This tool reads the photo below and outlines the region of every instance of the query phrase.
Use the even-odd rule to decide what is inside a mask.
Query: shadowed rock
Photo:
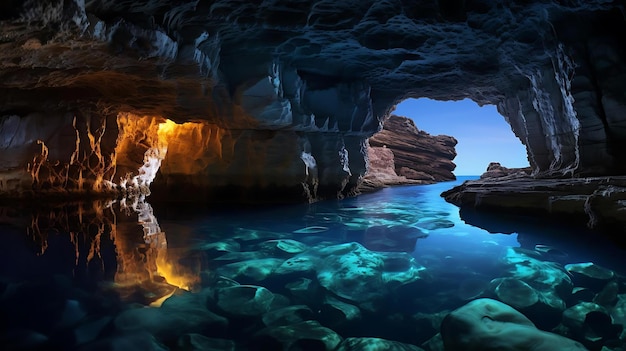
[[[34,1],[3,3],[0,22],[0,197],[28,197],[49,194],[82,196],[117,191],[120,177],[141,175],[138,169],[147,163],[153,165],[152,196],[185,201],[202,199],[217,202],[258,202],[309,201],[353,195],[366,170],[366,140],[380,130],[382,122],[397,103],[407,97],[426,97],[443,100],[470,98],[480,104],[496,104],[526,148],[533,174],[539,178],[625,174],[626,98],[623,93],[626,74],[624,8],[616,1],[555,2],[537,1],[516,2],[458,1],[421,2],[367,1],[264,1],[252,3],[228,0],[197,3],[156,0]],[[399,176],[422,176],[400,153],[396,156]],[[167,150],[146,162],[146,152],[165,145]]]

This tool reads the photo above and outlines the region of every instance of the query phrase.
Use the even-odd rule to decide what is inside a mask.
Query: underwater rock
[[[49,337],[41,333],[31,330],[15,328],[9,328],[0,332],[0,345],[2,345],[3,349],[10,350],[41,350],[45,349],[49,341]]]
[[[374,299],[379,298],[383,295],[382,273],[383,263],[382,255],[373,252],[366,249],[358,243],[349,243],[345,244],[341,244],[320,250],[321,258],[320,266],[316,271],[318,280],[320,285],[339,296],[352,301],[361,302]]]
[[[368,250],[359,244],[354,242],[336,245],[320,249],[316,252],[320,257],[320,263],[316,270],[318,280],[320,285],[340,297],[356,302],[364,302],[380,298],[386,294],[389,290],[420,279],[425,267],[421,266],[409,255],[405,253],[393,253],[375,252]],[[385,262],[388,262],[386,270]]]
[[[276,240],[270,240],[264,242],[259,245],[261,249],[271,251],[278,254],[281,254],[291,256],[303,252],[307,249],[307,245],[295,240],[289,239],[280,239]]]
[[[616,281],[609,281],[604,287],[593,299],[593,302],[602,306],[608,308],[615,305],[618,301],[619,285]]]
[[[249,260],[263,259],[268,258],[269,254],[265,252],[259,251],[244,251],[240,252],[239,251],[235,252],[229,252],[222,255],[212,260],[220,263],[235,263],[244,261]]]
[[[326,296],[324,301],[321,306],[319,312],[320,316],[319,317],[322,323],[332,328],[336,328],[344,326],[347,324],[360,320],[362,316],[360,309],[356,306],[339,300],[331,296]]]
[[[390,289],[396,288],[420,280],[427,269],[418,263],[412,255],[404,252],[387,252],[382,254],[383,261],[382,278],[383,283]]]
[[[182,351],[236,351],[236,344],[231,340],[214,338],[210,338],[200,334],[191,333],[180,336],[177,343],[177,350]]]
[[[278,326],[266,328],[258,332],[255,336],[254,343],[259,350],[311,350],[328,351],[335,350],[342,340],[340,336],[332,330],[321,325],[316,321],[306,321],[286,326]]]
[[[211,242],[196,246],[194,249],[201,251],[206,252],[208,256],[212,258],[227,253],[232,252],[236,252],[240,251],[241,247],[240,243],[234,240],[230,239],[227,239],[219,241]]]
[[[217,268],[218,273],[232,279],[246,283],[253,282],[258,282],[267,279],[284,261],[283,259],[271,258],[262,258],[264,259],[245,260],[245,261],[230,263]]]
[[[523,281],[542,293],[548,292],[552,292],[561,298],[566,298],[570,296],[573,286],[570,278],[566,271],[556,263],[543,261],[526,254],[524,250],[520,250],[516,248],[508,248],[503,259],[504,266],[508,268],[510,276]]]
[[[65,301],[64,308],[57,325],[58,328],[64,328],[69,327],[77,323],[87,315],[87,313],[81,305],[80,301],[69,299]]]
[[[532,287],[520,280],[511,278],[500,278],[496,280],[495,293],[499,300],[508,305],[519,310],[530,307],[539,302],[539,297],[536,291]]]
[[[573,287],[572,283],[568,275],[558,263],[543,261],[534,257],[536,255],[540,256],[538,252],[515,248],[508,248],[505,255],[502,260],[508,271],[509,276],[526,284],[533,289],[538,298],[538,303],[532,307],[532,309],[527,308],[523,311],[529,315],[537,316],[537,323],[540,328],[548,329],[554,327],[560,322],[561,314],[565,309],[566,305],[565,300],[569,301]]]
[[[439,229],[450,228],[454,227],[454,223],[448,219],[442,218],[431,218],[427,217],[417,221],[414,225],[419,228],[429,230],[434,230]]]
[[[264,287],[248,285],[240,285],[231,287],[223,288],[218,289],[216,295],[216,304],[219,309],[229,315],[234,316],[259,316],[269,311],[272,305],[274,298],[274,294]]]
[[[301,277],[291,282],[286,284],[285,287],[291,294],[294,300],[309,303],[317,301],[319,296],[320,288],[319,284],[317,282],[305,277]]]
[[[535,250],[541,253],[547,257],[550,258],[555,258],[560,259],[565,258],[569,255],[568,254],[556,248],[552,247],[548,245],[538,244],[535,245]]]
[[[275,269],[274,274],[277,275],[300,274],[306,275],[315,271],[318,263],[319,259],[313,255],[310,255],[306,253],[303,253],[290,258],[286,260],[279,266]]]
[[[438,333],[428,340],[421,345],[424,350],[429,351],[445,351],[445,347],[440,333],[438,331]]]
[[[309,226],[311,227],[300,228],[302,229],[295,230],[291,233],[298,234],[316,234],[328,231],[329,229],[328,227],[318,226]]]
[[[379,225],[377,226],[371,226],[366,229],[363,236],[363,244],[367,249],[375,251],[396,252],[413,252],[415,248],[418,239],[427,237],[428,235],[421,230],[415,227],[402,225],[394,225],[390,226],[384,225]]]
[[[315,316],[312,310],[306,305],[292,305],[281,308],[274,309],[264,314],[262,318],[263,323],[266,327],[296,324],[303,321],[315,319]]]
[[[95,340],[105,328],[109,326],[113,319],[111,316],[105,316],[97,319],[88,321],[77,326],[74,330],[74,336],[77,345],[81,345],[85,343],[91,342]]]
[[[100,350],[104,351],[133,350],[158,351],[169,351],[169,348],[162,344],[152,335],[148,332],[139,330],[134,332],[129,332],[119,335],[115,335],[109,338],[102,339],[84,345],[76,350],[81,351],[85,351]]]
[[[422,349],[416,346],[395,341],[372,337],[349,337],[344,340],[335,351],[351,351],[355,350],[364,351],[378,351],[382,350],[405,351],[423,351]]]
[[[599,291],[606,285],[609,280],[613,279],[615,275],[613,271],[597,265],[592,262],[588,262],[584,263],[566,264],[565,268],[572,276],[572,278],[576,286],[588,287],[595,291]]]
[[[574,302],[569,305],[574,305],[580,302],[592,302],[595,297],[596,293],[592,290],[588,288],[578,287],[574,287],[572,291],[571,300],[572,301]]]
[[[267,240],[280,239],[288,236],[289,234],[285,233],[256,229],[251,229],[239,227],[235,229],[233,235],[230,236],[230,238],[238,241],[244,243],[248,244]]]
[[[614,324],[613,319],[607,309],[595,303],[582,302],[563,311],[563,318],[562,323],[575,335],[582,335],[584,340],[591,345],[598,344],[599,339],[610,340],[618,337],[623,330],[623,326]]]
[[[582,351],[587,349],[581,344],[562,336],[537,329],[529,319],[511,307],[498,301],[490,299],[477,299],[453,311],[444,318],[441,327],[441,334],[446,350],[485,351]]]
[[[488,280],[484,279],[473,278],[469,278],[461,281],[456,292],[456,296],[462,300],[469,301],[477,298],[484,294],[489,287],[490,283]]]
[[[175,340],[181,335],[187,333],[196,333],[205,332],[209,329],[213,333],[218,334],[225,331],[228,322],[225,318],[214,313],[208,310],[206,306],[206,299],[198,298],[195,296],[184,296],[177,302],[172,300],[168,306],[165,302],[160,308],[142,307],[144,308],[135,308],[124,311],[115,318],[114,323],[117,330],[126,333],[134,333],[142,331],[146,331],[155,336],[160,340]],[[167,300],[173,299],[177,300],[175,295]]]

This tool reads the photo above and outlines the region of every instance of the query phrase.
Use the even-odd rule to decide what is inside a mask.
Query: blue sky
[[[412,118],[418,128],[432,135],[438,135],[443,134],[455,137],[459,141],[456,147],[457,157],[453,160],[457,166],[454,172],[457,176],[482,174],[490,162],[500,162],[503,166],[511,168],[528,166],[528,162],[525,148],[511,130],[509,125],[497,111],[495,106],[489,105],[481,107],[471,100],[467,99],[459,101],[439,101],[422,98],[418,99],[408,99],[397,105],[396,109],[393,114]]]

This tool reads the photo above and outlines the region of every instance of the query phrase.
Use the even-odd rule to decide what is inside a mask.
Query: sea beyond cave
[[[513,326],[511,336],[521,332],[555,336],[552,350],[574,350],[568,342],[587,350],[622,350],[626,317],[626,251],[600,233],[537,217],[510,216],[471,217],[492,232],[467,223],[459,214],[459,208],[443,200],[439,194],[473,177],[460,177],[455,181],[434,184],[390,187],[356,197],[305,204],[256,207],[206,207],[190,204],[150,203],[150,198],[132,203],[113,201],[4,206],[0,212],[0,344],[3,350],[456,350],[453,340],[460,322],[450,322],[451,311],[479,302],[499,308],[502,302],[520,312],[502,311],[508,317],[498,325]],[[510,350],[548,350],[537,348],[517,348],[512,344]]]

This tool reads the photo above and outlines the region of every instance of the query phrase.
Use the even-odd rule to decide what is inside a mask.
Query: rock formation
[[[455,146],[457,142],[454,138],[446,135],[432,136],[425,132],[417,129],[412,119],[393,115],[384,121],[383,130],[369,138],[369,145],[374,148],[386,147],[392,151],[396,174],[410,179],[421,180],[427,183],[449,180],[454,180],[455,176],[452,172],[456,166],[452,161],[456,156]]]
[[[497,162],[491,162],[488,166],[486,171],[480,176],[481,179],[490,178],[513,177],[527,176],[531,174],[532,170],[530,167],[520,168],[508,168],[503,166]]]
[[[443,321],[441,332],[446,350],[490,351],[494,350],[519,351],[523,350],[534,351],[549,351],[553,350],[582,351],[588,350],[580,343],[562,336],[537,329],[533,323],[525,316],[511,307],[496,300],[486,299],[476,299],[450,313]]]
[[[615,229],[610,232],[618,242],[624,243],[624,238],[621,234],[626,227],[626,219],[623,215],[626,202],[626,176],[592,177],[561,179],[548,179],[529,176],[527,169],[508,169],[493,162],[479,180],[467,181],[460,185],[441,194],[447,201],[463,208],[520,214],[527,214],[563,218],[573,223],[593,228]],[[464,218],[469,224],[472,220]]]
[[[367,144],[367,154],[368,158],[367,171],[359,187],[359,192],[365,192],[392,185],[423,184],[429,184],[439,181],[452,180],[456,178],[452,172],[456,165],[452,161],[456,155],[455,148],[456,142],[454,138],[445,135],[433,136],[417,129],[413,121],[409,118],[392,115],[385,120],[383,130],[370,137]]]
[[[30,0],[22,2],[11,0],[0,4],[0,192],[3,197],[58,192],[99,194],[114,189],[145,193],[149,185],[153,196],[234,200],[257,199],[261,193],[266,201],[338,197],[353,194],[366,169],[365,140],[381,128],[381,122],[397,103],[408,97],[426,97],[447,100],[470,98],[481,104],[496,104],[528,151],[529,160],[536,177],[607,175],[625,174],[626,104],[623,85],[626,75],[624,1],[480,1],[331,1],[321,0],[244,2],[229,0],[208,1]]]

